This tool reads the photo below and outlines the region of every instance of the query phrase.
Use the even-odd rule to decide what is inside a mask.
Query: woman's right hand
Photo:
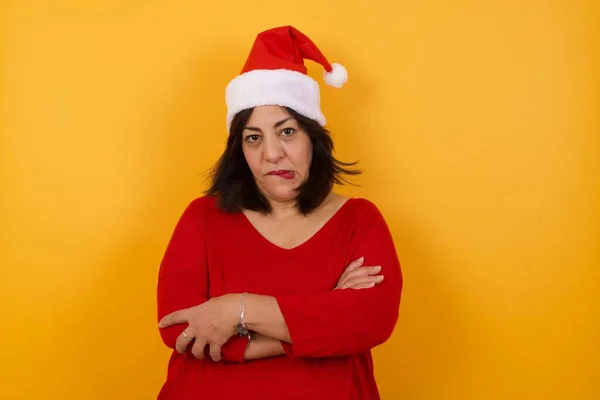
[[[337,289],[358,289],[371,288],[383,281],[383,275],[377,275],[381,270],[381,266],[363,266],[364,258],[362,257],[350,263],[344,271],[339,280],[334,290]]]

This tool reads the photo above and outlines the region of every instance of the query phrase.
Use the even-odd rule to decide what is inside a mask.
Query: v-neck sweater
[[[277,301],[291,337],[291,343],[281,342],[286,355],[252,360],[243,360],[248,338],[233,336],[222,348],[222,360],[216,363],[208,357],[197,359],[189,351],[183,354],[173,351],[168,364],[166,379],[157,400],[236,399],[376,400],[380,398],[374,375],[374,367],[371,350],[389,339],[397,323],[403,282],[400,264],[391,233],[382,214],[370,200],[351,197],[315,234],[298,246],[289,249],[278,246],[260,234],[243,213],[228,213],[220,210],[214,196],[202,196],[192,201],[185,209],[176,224],[160,265],[157,291],[158,321],[171,312],[200,304],[213,297],[229,293],[248,293],[273,296]],[[384,280],[372,289],[334,289],[342,273],[350,263],[364,256],[364,266],[380,266]],[[165,345],[174,350],[176,340],[187,325],[176,325],[158,330]]]

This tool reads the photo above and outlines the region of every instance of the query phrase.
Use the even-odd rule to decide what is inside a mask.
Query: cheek
[[[307,158],[308,162],[307,160],[309,166],[311,165],[312,161],[313,152],[312,145],[311,145],[308,151]]]
[[[308,167],[310,167],[311,161],[312,163],[313,147],[312,143],[309,138],[307,138],[308,143],[306,144],[304,153],[304,157],[306,161]]]
[[[312,160],[312,146],[303,146],[296,151],[295,161],[296,167],[298,167],[303,173],[307,174],[311,164]]]
[[[243,151],[244,156],[249,167],[253,174],[256,174],[260,169],[260,159],[257,155],[257,152],[250,149],[245,148]]]

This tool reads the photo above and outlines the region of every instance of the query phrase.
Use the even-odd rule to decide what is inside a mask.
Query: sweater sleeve
[[[174,311],[199,305],[208,300],[208,273],[206,251],[201,228],[202,215],[197,204],[193,202],[185,209],[176,226],[168,245],[160,265],[157,289],[157,312],[159,321],[165,316]],[[230,338],[222,347],[221,351],[223,361],[244,362],[244,355],[248,340],[236,335]],[[177,338],[186,327],[185,323],[164,328],[159,328],[159,333],[164,344],[174,350]],[[204,354],[209,354],[207,348]]]
[[[387,341],[393,332],[398,319],[401,294],[403,282],[400,265],[390,231],[381,213],[377,211],[368,226],[360,232],[356,242],[350,250],[351,260],[364,257],[364,266],[382,266],[381,273],[384,277],[384,281],[372,288],[364,289],[343,289],[319,293],[284,295],[276,297],[291,338],[291,343],[283,346],[287,356],[323,357],[330,356],[342,356],[367,351]]]

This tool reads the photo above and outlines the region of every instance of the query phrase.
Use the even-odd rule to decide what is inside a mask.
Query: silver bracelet
[[[240,320],[238,324],[237,325],[237,332],[239,336],[247,336],[249,340],[251,339],[251,335],[245,323],[244,319],[245,315],[244,296],[249,293],[246,292],[244,293],[243,293],[241,297],[240,314]]]

